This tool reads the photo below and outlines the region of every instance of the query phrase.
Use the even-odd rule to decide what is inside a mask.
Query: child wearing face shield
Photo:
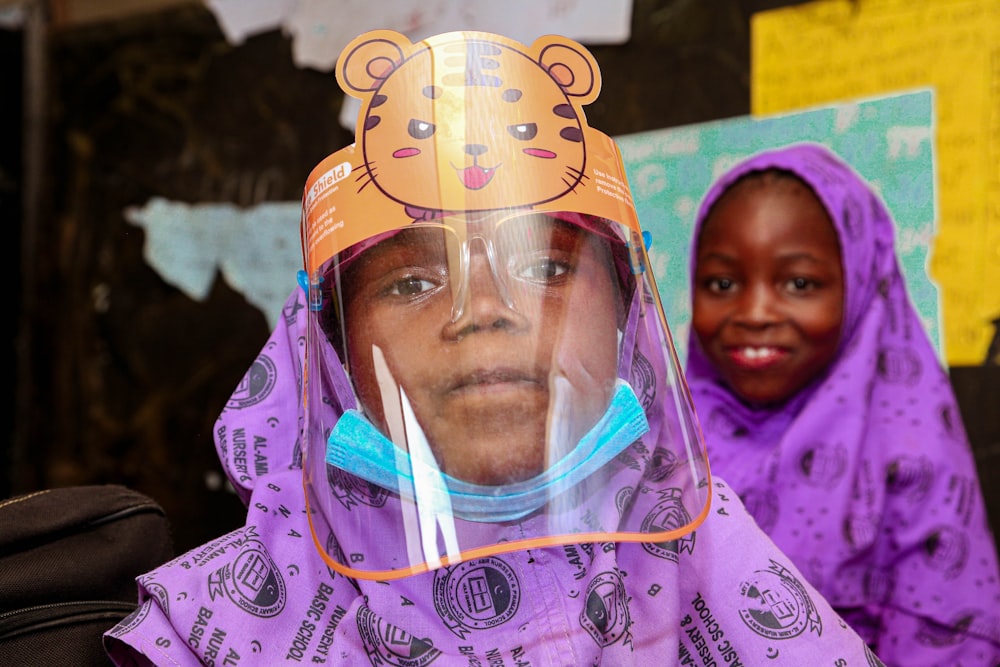
[[[701,206],[696,224],[692,276],[693,313],[687,378],[703,424],[714,471],[730,481],[762,527],[887,664],[909,667],[924,665],[994,666],[1000,662],[1000,574],[977,472],[950,383],[910,302],[895,254],[893,222],[884,204],[846,162],[821,145],[805,143],[769,150],[741,161],[714,184]]]
[[[341,54],[336,73],[345,91],[362,99],[356,143],[328,157],[310,174],[302,201],[304,271],[279,326],[220,417],[214,438],[225,468],[248,507],[247,525],[140,578],[140,609],[105,635],[109,655],[119,664],[242,664],[561,665],[882,664],[754,523],[725,482],[710,476],[697,423],[651,276],[617,148],[609,138],[587,126],[581,107],[595,99],[601,82],[594,58],[575,42],[551,35],[528,47],[487,32],[448,33],[416,43],[388,30],[358,36]]]

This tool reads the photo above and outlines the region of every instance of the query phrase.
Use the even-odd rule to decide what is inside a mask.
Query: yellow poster
[[[754,14],[751,23],[751,113],[768,114],[922,86],[935,88],[937,128],[938,232],[927,269],[941,289],[945,359],[952,366],[998,363],[1000,316],[1000,0],[936,0],[927,3],[910,0],[818,0],[804,5]]]

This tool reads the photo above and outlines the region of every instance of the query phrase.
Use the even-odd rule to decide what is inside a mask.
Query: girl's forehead
[[[765,171],[752,172],[742,177],[729,186],[718,198],[717,205],[727,201],[752,199],[757,196],[776,195],[784,195],[790,198],[797,198],[803,201],[813,201],[822,206],[819,197],[811,185],[800,176],[790,171],[770,169]]]
[[[742,214],[747,215],[762,210],[768,211],[773,215],[785,217],[819,217],[824,219],[833,227],[832,215],[815,191],[806,183],[796,178],[782,177],[778,179],[753,178],[738,181],[723,192],[713,204],[702,222],[702,231],[722,217],[737,217]]]
[[[699,233],[698,248],[726,246],[758,246],[772,254],[788,253],[789,249],[814,250],[824,253],[834,249],[839,255],[839,235],[827,209],[809,187],[803,184],[794,184],[794,190],[785,185],[761,188],[751,187],[720,198],[705,220]]]

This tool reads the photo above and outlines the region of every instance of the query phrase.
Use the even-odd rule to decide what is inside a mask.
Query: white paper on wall
[[[349,40],[361,33],[378,28],[394,29],[416,39],[448,31],[474,29],[495,32],[527,44],[543,34],[556,33],[587,44],[620,44],[629,40],[633,1],[627,0],[503,0],[348,0],[204,0],[213,12],[230,43],[239,44],[252,34],[280,28],[292,37],[294,62],[299,66],[325,71],[332,69],[340,52]]]

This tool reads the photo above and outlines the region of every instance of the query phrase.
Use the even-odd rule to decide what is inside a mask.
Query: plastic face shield
[[[346,91],[363,99],[355,144],[326,158],[309,176],[303,201],[302,234],[310,306],[304,391],[306,417],[304,476],[313,539],[330,567],[353,578],[392,579],[493,554],[560,544],[635,541],[667,553],[691,548],[690,534],[707,513],[710,483],[701,437],[651,275],[617,147],[608,137],[588,127],[580,106],[593,100],[600,86],[597,65],[583,47],[560,37],[543,37],[530,47],[487,33],[450,33],[413,44],[395,32],[379,31],[354,39],[338,60],[338,78]]]

